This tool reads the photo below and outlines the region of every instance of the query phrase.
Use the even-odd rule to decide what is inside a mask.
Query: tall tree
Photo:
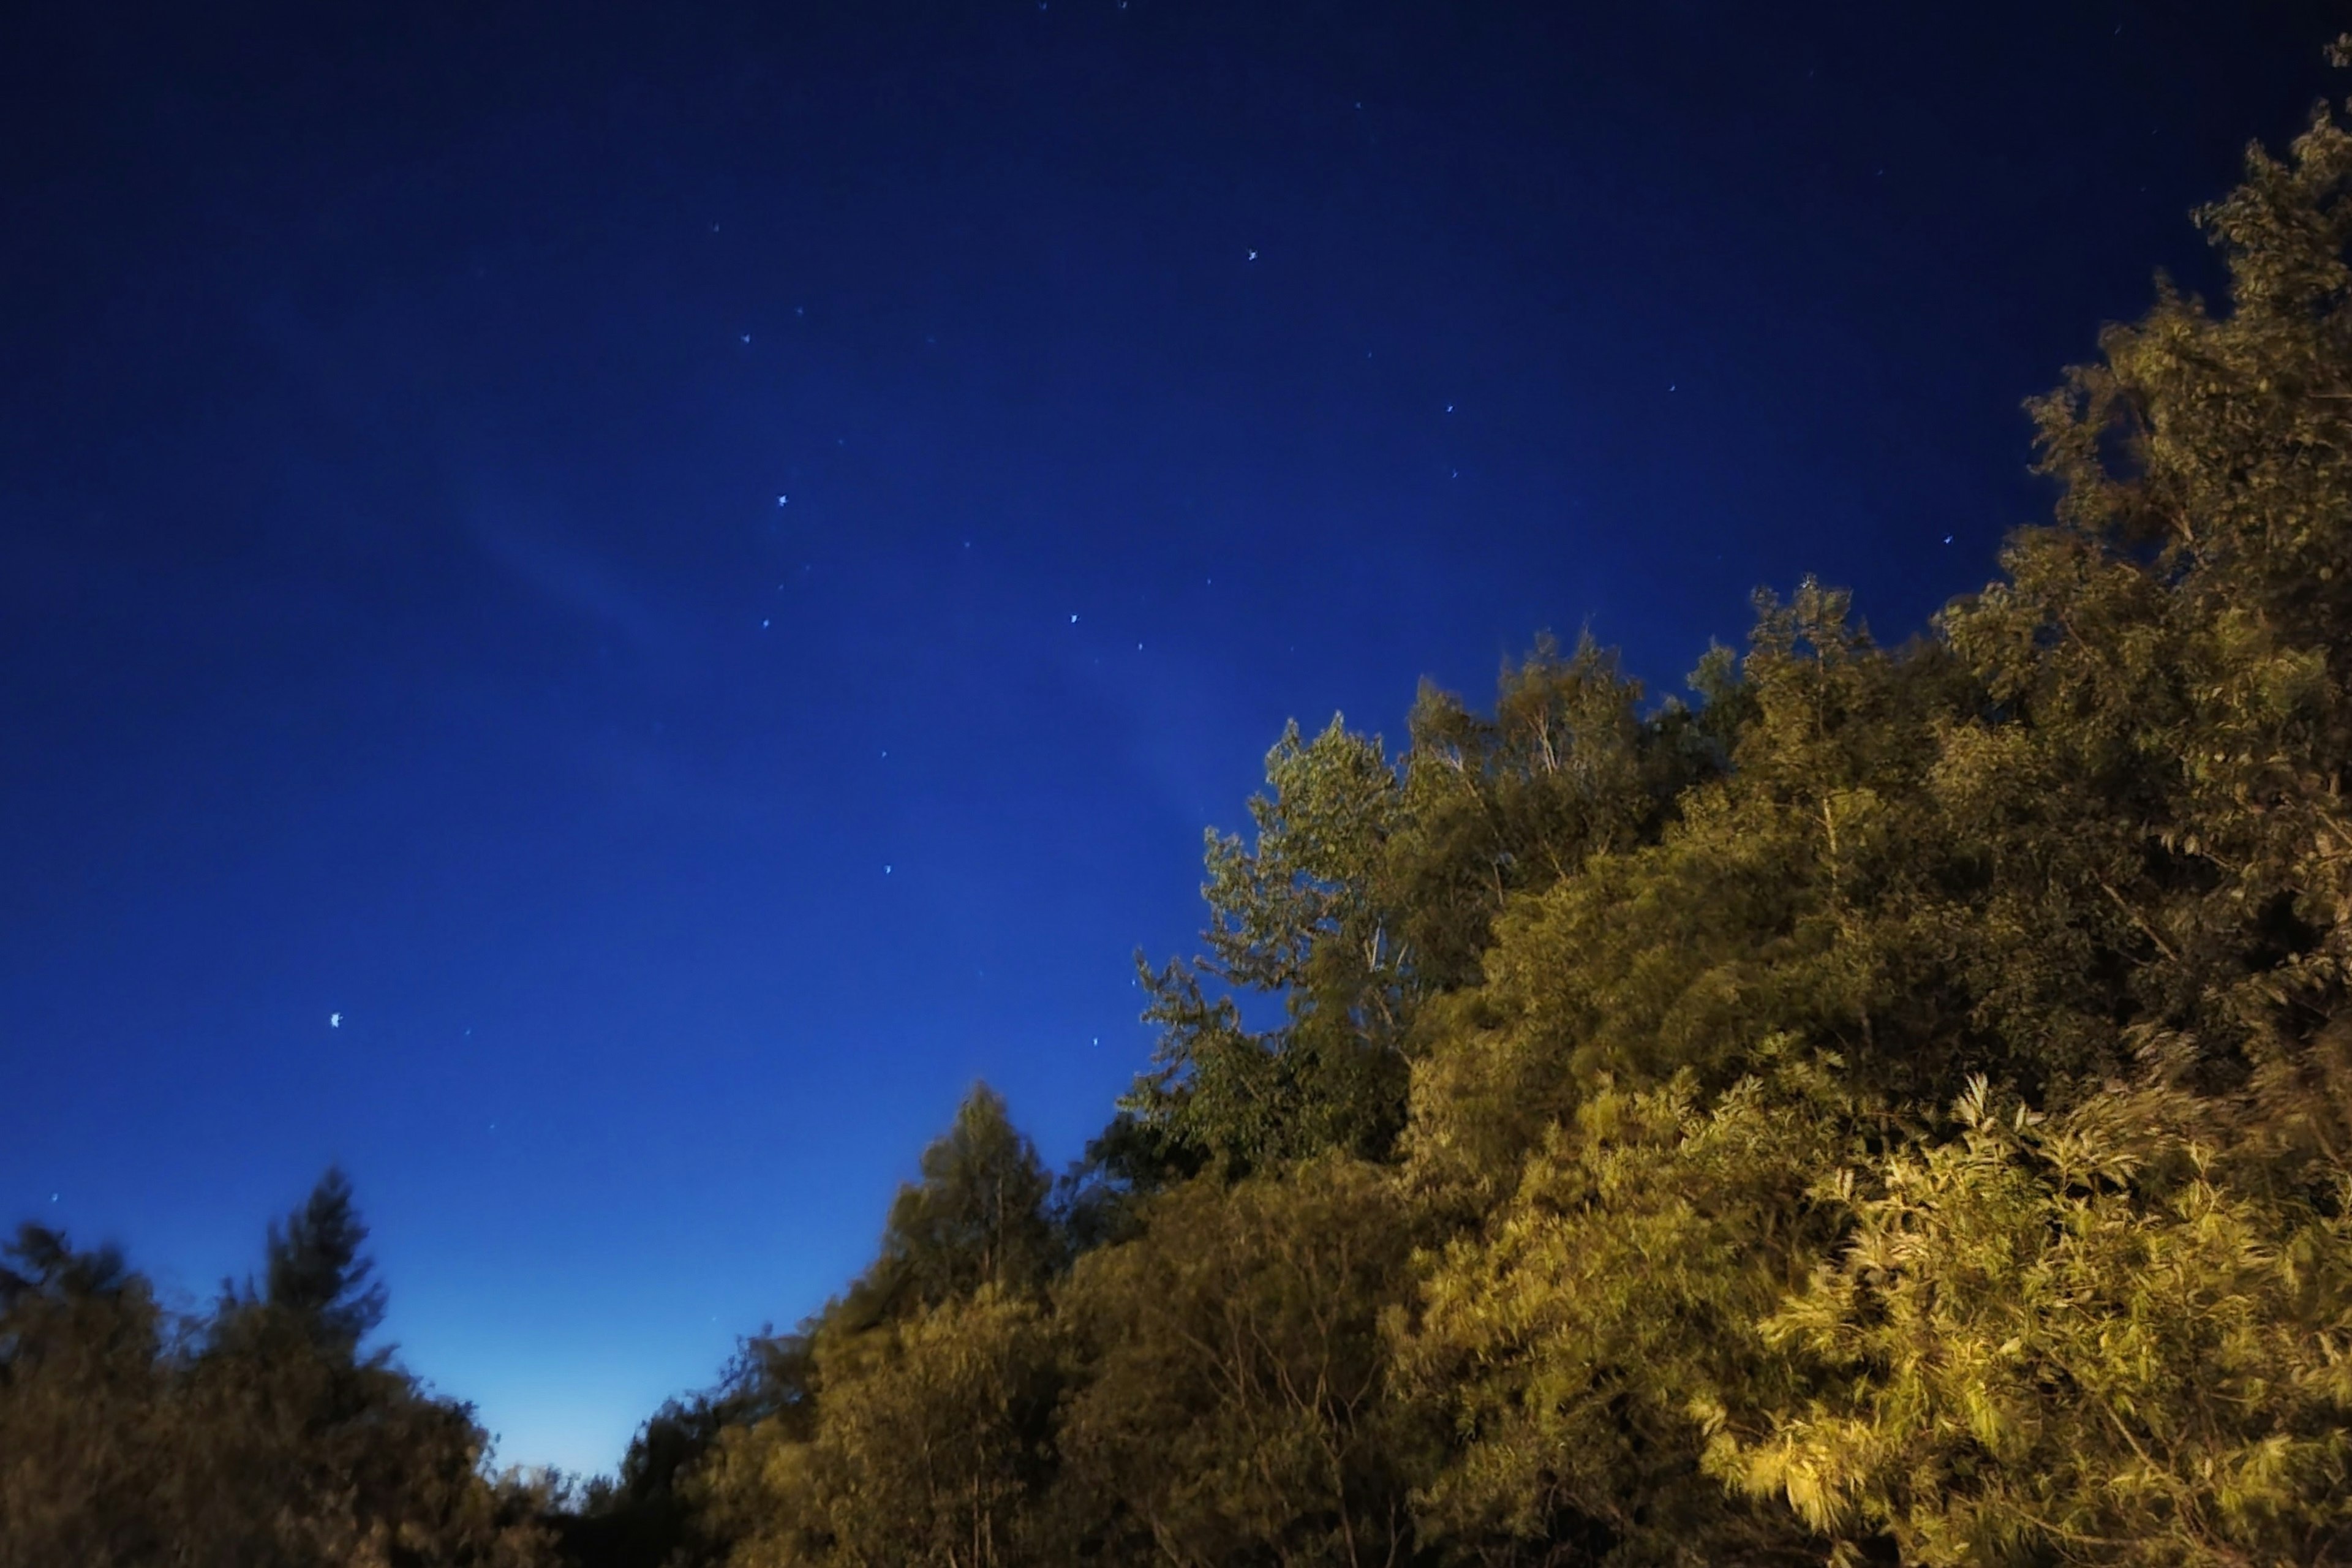
[[[148,1285],[112,1251],[78,1253],[57,1233],[27,1226],[0,1268],[0,1568],[69,1563],[94,1568],[541,1568],[549,1560],[539,1491],[484,1476],[485,1437],[467,1407],[429,1396],[385,1357],[355,1361],[347,1343],[321,1339],[313,1317],[289,1305],[226,1296],[210,1323],[182,1322],[157,1310]]]
[[[381,1283],[371,1279],[373,1263],[361,1252],[369,1232],[356,1210],[351,1183],[339,1166],[330,1166],[303,1205],[269,1227],[263,1301],[312,1327],[323,1342],[350,1352],[382,1322],[387,1296]]]
[[[1565,657],[1549,637],[1501,674],[1493,717],[1475,715],[1454,696],[1425,687],[1412,712],[1408,751],[1391,762],[1379,739],[1349,731],[1339,718],[1309,741],[1292,724],[1265,760],[1268,790],[1248,803],[1255,839],[1209,832],[1203,892],[1212,915],[1201,955],[1139,972],[1160,1037],[1154,1067],[1121,1103],[1140,1127],[1160,1136],[1171,1176],[1212,1160],[1232,1174],[1328,1151],[1387,1159],[1402,1127],[1420,1010],[1432,996],[1477,981],[1493,923],[1513,896],[1575,873],[1588,856],[1654,839],[1688,784],[1718,770],[1740,710],[1737,684],[1719,658],[1708,661],[1701,715],[1672,703],[1643,718],[1641,687],[1588,637]],[[1245,1020],[1251,997],[1279,1004],[1281,1024],[1254,1028]]]
[[[1058,1245],[1048,1209],[1054,1185],[1030,1140],[1012,1124],[1003,1099],[985,1084],[976,1084],[962,1101],[948,1131],[924,1149],[919,1181],[902,1186],[890,1208],[877,1261],[846,1295],[833,1316],[838,1325],[854,1330],[869,1322],[903,1317],[992,1285],[1016,1296],[1036,1291],[1057,1263]]]

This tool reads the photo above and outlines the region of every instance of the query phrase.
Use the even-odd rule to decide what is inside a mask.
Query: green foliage
[[[1906,1145],[1822,1182],[1820,1198],[1852,1214],[1853,1239],[1759,1327],[1811,1377],[1767,1405],[1769,1426],[1745,1440],[1721,1404],[1709,1402],[1710,1468],[1752,1496],[1780,1498],[1844,1555],[1883,1532],[1909,1563],[2285,1564],[2340,1561],[2352,1534],[2352,1226],[2344,1211],[2352,1172],[2334,1170],[2338,1202],[2326,1210],[2246,1196],[2224,1182],[2213,1108],[2176,1091],[2115,1092],[2051,1123],[1978,1083],[1958,1103],[1958,1139]]]
[[[730,1528],[707,1506],[697,1484],[701,1468],[729,1433],[758,1424],[795,1441],[806,1441],[814,1432],[818,1371],[814,1322],[782,1336],[770,1331],[741,1340],[715,1387],[666,1402],[635,1432],[614,1477],[590,1479],[575,1504],[555,1517],[566,1561],[589,1568],[689,1568],[725,1561]]]
[[[135,1562],[160,1551],[167,1532],[149,1500],[166,1443],[159,1411],[171,1331],[143,1279],[127,1271],[118,1252],[77,1253],[63,1234],[27,1223],[6,1248],[0,1272],[0,1568],[29,1568],[65,1562],[106,1564]]]
[[[550,1500],[518,1479],[493,1481],[481,1470],[487,1445],[468,1409],[429,1396],[384,1356],[355,1361],[352,1304],[380,1308],[381,1290],[357,1289],[360,1226],[347,1184],[332,1173],[292,1226],[270,1239],[274,1299],[226,1296],[208,1321],[180,1321],[159,1310],[146,1283],[113,1252],[79,1253],[57,1232],[25,1226],[0,1272],[0,1568],[181,1563],[193,1568],[535,1568],[552,1560],[539,1516]]]
[[[547,1542],[535,1520],[536,1500],[491,1484],[481,1471],[488,1446],[468,1408],[427,1396],[406,1374],[382,1362],[357,1364],[314,1337],[310,1321],[267,1308],[237,1321],[233,1330],[191,1364],[174,1392],[174,1423],[186,1445],[167,1493],[178,1535],[206,1542],[207,1562],[257,1565],[459,1563],[520,1567],[545,1561]]]
[[[2343,999],[2347,837],[2342,785],[2352,759],[2352,690],[2345,666],[2352,614],[2345,532],[2352,494],[2352,317],[2345,258],[2352,141],[2322,113],[2284,163],[2252,151],[2245,184],[2200,216],[2229,260],[2233,310],[2217,316],[2166,286],[2146,321],[2104,333],[2102,363],[2071,371],[2064,387],[2034,404],[2044,468],[2063,487],[2058,526],[2019,534],[2004,558],[2011,578],[1947,614],[1947,634],[2010,718],[2001,742],[2015,787],[2034,790],[2053,895],[2070,905],[2108,904],[2130,934],[2133,1008],[2196,1039],[2212,1086],[2248,1072],[2286,1077]]]
[[[634,1442],[618,1484],[597,1499],[595,1535],[606,1561],[654,1568],[665,1562],[992,1564],[1011,1561],[1029,1494],[1042,1482],[1059,1373],[1041,1296],[1066,1253],[1052,1211],[1053,1184],[996,1092],[982,1084],[970,1091],[950,1129],[922,1153],[919,1181],[903,1186],[890,1208],[876,1260],[848,1289],[790,1334],[750,1340],[717,1393],[664,1408]]]
[[[1329,1147],[1374,1151],[1393,1139],[1402,1082],[1398,1040],[1407,1000],[1405,960],[1374,886],[1389,841],[1402,822],[1402,789],[1378,741],[1349,733],[1337,719],[1310,742],[1291,725],[1266,760],[1270,794],[1251,800],[1255,846],[1212,831],[1207,837],[1208,952],[1185,963],[1139,971],[1151,1002],[1144,1016],[1163,1030],[1157,1066],[1124,1104],[1148,1124],[1237,1171]],[[1245,1028],[1234,992],[1282,998],[1289,1022],[1268,1034]]]
[[[1566,658],[1545,638],[1523,664],[1504,668],[1493,718],[1472,714],[1455,697],[1425,687],[1412,712],[1408,752],[1391,763],[1379,740],[1349,732],[1339,718],[1310,742],[1291,725],[1266,760],[1268,792],[1249,802],[1255,840],[1209,833],[1206,953],[1139,973],[1151,1000],[1144,1016],[1162,1029],[1155,1067],[1121,1104],[1164,1140],[1171,1169],[1214,1162],[1232,1175],[1330,1151],[1374,1160],[1388,1157],[1403,1125],[1418,1013],[1430,997],[1476,981],[1491,925],[1515,894],[1570,877],[1589,856],[1654,838],[1685,786],[1717,767],[1738,703],[1719,660],[1708,666],[1716,704],[1697,719],[1678,705],[1642,719],[1640,685],[1621,674],[1615,656],[1584,638]],[[1267,1031],[1247,1027],[1240,997],[1278,1001],[1286,1021]]]
[[[794,1568],[803,1564],[840,1564],[846,1568],[986,1568],[1027,1560],[1032,1501],[1051,1471],[1050,1420],[1058,1386],[1058,1366],[1048,1324],[1035,1302],[1005,1293],[993,1284],[876,1331],[822,1341],[816,1354],[824,1394],[805,1436],[776,1420],[730,1429],[694,1484],[715,1531],[734,1542],[730,1562],[740,1568]]]
[[[1858,1121],[1827,1064],[1781,1060],[1703,1107],[1688,1071],[1665,1087],[1633,1093],[1602,1086],[1529,1157],[1513,1197],[1426,1262],[1416,1316],[1396,1321],[1399,1364],[1416,1399],[1442,1415],[1455,1436],[1449,1461],[1419,1500],[1423,1525],[1492,1562],[1576,1560],[1694,1564],[1804,1561],[1804,1533],[1793,1521],[1731,1497],[1699,1468],[1702,1436],[1690,1408],[1787,1384],[1756,1325],[1834,1239],[1835,1229],[1807,1194],[1820,1170],[1855,1140]]]
[[[1058,1245],[1047,1210],[1053,1185],[1030,1141],[1012,1125],[1003,1099],[983,1083],[967,1094],[949,1131],[923,1151],[920,1181],[902,1187],[889,1212],[878,1260],[835,1310],[837,1319],[851,1325],[898,1318],[972,1293],[986,1284],[1016,1295],[1036,1291],[1057,1261]]]
[[[1896,1092],[1940,1085],[1959,1059],[1980,1061],[1992,1040],[1962,986],[1981,884],[1928,787],[1939,726],[1970,700],[1966,678],[1935,647],[1890,657],[1852,623],[1845,596],[1807,581],[1788,605],[1759,595],[1758,623],[1744,666],[1731,773],[1688,788],[1657,839],[1589,857],[1579,874],[1514,899],[1497,923],[1480,984],[1436,999],[1424,1020],[1414,1076],[1410,1156],[1424,1180],[1486,1200],[1516,1181],[1519,1163],[1597,1083],[1657,1086],[1687,1070],[1710,1093],[1743,1076],[1762,1041],[1787,1036],[1838,1051],[1861,1080]]]
[[[1085,1256],[1057,1301],[1083,1379],[1065,1411],[1058,1442],[1064,1470],[1055,1521],[1062,1550],[1104,1563],[1362,1564],[1396,1562],[1411,1542],[1409,1414],[1390,1400],[1379,1320],[1408,1289],[1412,1226],[1393,1176],[1376,1167],[1330,1157],[1275,1180],[1194,1181],[1159,1198],[1137,1239]]]

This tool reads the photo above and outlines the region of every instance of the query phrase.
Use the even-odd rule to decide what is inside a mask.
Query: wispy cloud
[[[495,521],[478,515],[473,523],[474,537],[485,554],[540,598],[624,639],[636,654],[664,661],[686,656],[696,640],[687,618],[662,606],[656,597],[630,581],[625,570],[614,563],[545,529],[527,526],[509,517]]]

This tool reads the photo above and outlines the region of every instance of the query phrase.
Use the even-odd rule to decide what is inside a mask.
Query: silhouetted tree
[[[175,1535],[170,1509],[156,1485],[173,1467],[173,1448],[166,1405],[173,1331],[143,1279],[129,1270],[118,1250],[76,1251],[64,1233],[27,1222],[0,1256],[0,1568],[43,1568],[60,1563],[110,1565],[158,1560]]]
[[[360,1251],[369,1233],[355,1211],[350,1182],[340,1167],[331,1166],[303,1205],[268,1230],[264,1301],[314,1327],[322,1342],[351,1352],[382,1322],[387,1303],[383,1285],[370,1279],[373,1263]]]

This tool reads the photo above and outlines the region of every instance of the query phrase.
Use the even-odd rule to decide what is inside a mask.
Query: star
[[[782,494],[779,494],[776,499],[776,503],[779,507],[782,507],[788,504],[788,496]]]
[[[744,333],[740,335],[740,342],[747,345],[751,342],[751,334]]]
[[[343,1016],[339,1012],[331,1013],[330,1018],[331,1027],[339,1028]]]
[[[1247,260],[1254,262],[1258,258],[1258,253],[1255,249],[1252,249],[1247,252]]]
[[[1076,614],[1072,614],[1069,618],[1071,624],[1076,625],[1080,617]]]

